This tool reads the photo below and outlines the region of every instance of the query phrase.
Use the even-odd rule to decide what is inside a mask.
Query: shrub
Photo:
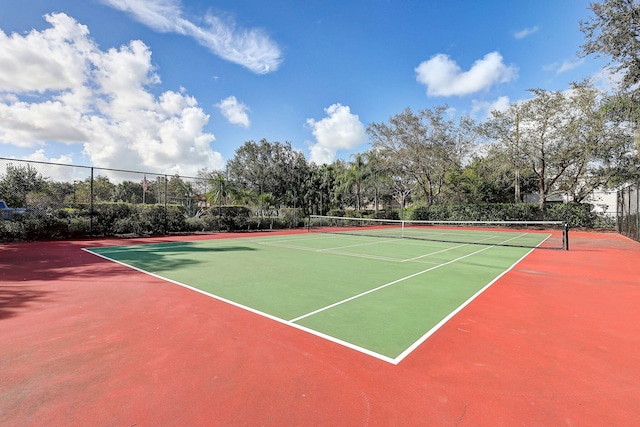
[[[396,211],[389,209],[383,209],[373,213],[372,218],[378,219],[382,219],[399,220],[400,218],[399,213]]]
[[[280,210],[281,216],[277,218],[283,223],[284,227],[277,227],[280,228],[296,228],[304,226],[304,214],[301,208],[284,208]]]
[[[46,240],[63,238],[68,236],[68,223],[64,220],[51,215],[32,215],[25,215],[25,218],[21,222],[22,229],[20,230],[21,238],[28,240]]]
[[[207,223],[205,219],[201,217],[197,218],[193,217],[185,218],[185,231],[198,232],[198,231],[203,232],[211,229],[209,228]]]
[[[569,223],[571,227],[592,228],[595,226],[598,216],[593,211],[593,204],[579,203],[571,202],[573,203],[553,204],[548,207],[545,213],[545,220],[562,221]]]
[[[93,205],[93,225],[92,230],[94,234],[106,236],[115,234],[114,226],[115,226],[117,220],[124,220],[133,216],[136,216],[137,213],[134,205],[123,203],[99,203]]]
[[[245,206],[223,206],[218,209],[214,209],[208,210],[204,216],[204,219],[207,224],[209,229],[214,230],[221,230],[230,231],[243,230],[247,229],[251,215],[251,210]]]
[[[91,223],[90,218],[84,217],[76,217],[68,220],[68,227],[69,237],[75,238],[84,237],[90,235],[91,229]]]

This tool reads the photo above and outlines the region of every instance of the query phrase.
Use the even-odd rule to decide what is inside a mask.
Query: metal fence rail
[[[618,191],[617,199],[618,207],[618,213],[617,224],[618,232],[637,241],[640,241],[640,215],[639,211],[640,201],[640,182],[632,184]]]

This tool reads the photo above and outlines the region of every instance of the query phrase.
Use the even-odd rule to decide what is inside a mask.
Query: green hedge
[[[390,219],[399,220],[400,218],[398,211],[383,209],[377,211],[373,210],[351,210],[333,209],[328,212],[327,216],[345,217],[352,218],[365,218],[386,219]]]
[[[36,210],[29,211],[12,221],[6,220],[0,221],[0,240],[38,240],[126,235],[158,235],[176,232],[237,231],[302,227],[305,220],[302,209],[281,209],[279,215],[257,216],[247,206],[225,206],[213,208],[198,218],[187,218],[183,205],[166,205],[152,205],[137,205],[125,203],[95,203],[92,210],[90,205],[79,205],[75,208]],[[550,204],[543,217],[536,204],[484,204],[462,205],[435,205],[428,207],[418,207],[407,211],[412,220],[495,221],[503,220],[520,221],[543,220],[568,222],[571,227],[590,228],[615,228],[615,219],[599,216],[593,212],[593,205],[567,202],[567,204]],[[399,219],[399,212],[392,210],[330,210],[327,215],[343,217]]]
[[[544,214],[541,213],[537,204],[508,204],[489,204],[435,205],[427,207],[420,207],[413,210],[410,220],[419,220],[460,221],[534,221],[539,220],[567,222],[572,227],[588,228],[611,227],[615,225],[615,220],[598,216],[593,210],[593,205],[584,203],[569,203],[549,204]]]
[[[76,208],[68,208],[53,210],[48,212],[41,210],[28,211],[14,221],[0,221],[0,240],[45,240],[67,238],[78,238],[92,236],[112,236],[121,234],[156,235],[187,230],[184,206],[180,205],[168,205],[165,212],[165,207],[161,205],[135,205],[124,203],[100,203],[93,205],[93,211],[89,205],[81,205]]]

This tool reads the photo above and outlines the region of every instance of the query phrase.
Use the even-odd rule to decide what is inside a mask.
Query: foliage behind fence
[[[4,220],[0,221],[0,240],[33,240],[98,236],[137,235],[159,235],[177,232],[226,231],[290,227],[297,226],[302,216],[298,211],[283,208],[276,218],[273,214],[256,216],[248,207],[238,206],[210,205],[212,186],[210,179],[204,178],[47,163],[0,158],[0,200],[4,200],[10,208],[1,213]]]
[[[160,235],[169,233],[271,229],[303,226],[304,211],[300,208],[252,209],[246,206],[228,206],[216,203],[209,205],[217,181],[204,177],[192,177],[80,166],[65,165],[0,158],[0,197],[11,209],[2,213],[0,224],[0,240],[33,240],[128,235]],[[591,205],[575,203],[549,205],[542,219],[536,204],[477,204],[435,205],[415,208],[410,211],[388,209],[376,210],[332,210],[329,214],[340,216],[352,216],[395,219],[406,216],[412,219],[454,220],[535,220],[539,219],[568,221],[573,227],[614,227],[604,219],[594,214]],[[638,185],[621,192],[618,212],[623,214],[618,219],[620,231],[638,239]]]

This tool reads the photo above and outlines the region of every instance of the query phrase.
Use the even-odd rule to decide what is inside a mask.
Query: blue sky
[[[288,141],[315,163],[330,162],[369,149],[365,129],[371,122],[384,122],[407,107],[417,110],[448,104],[454,116],[466,114],[483,121],[489,111],[529,97],[528,89],[562,90],[585,78],[600,78],[603,59],[576,57],[584,38],[577,23],[590,17],[587,0],[461,0],[455,1],[387,0],[246,0],[29,0],[0,2],[0,157],[8,157],[190,175],[202,168],[219,169],[248,140]]]

